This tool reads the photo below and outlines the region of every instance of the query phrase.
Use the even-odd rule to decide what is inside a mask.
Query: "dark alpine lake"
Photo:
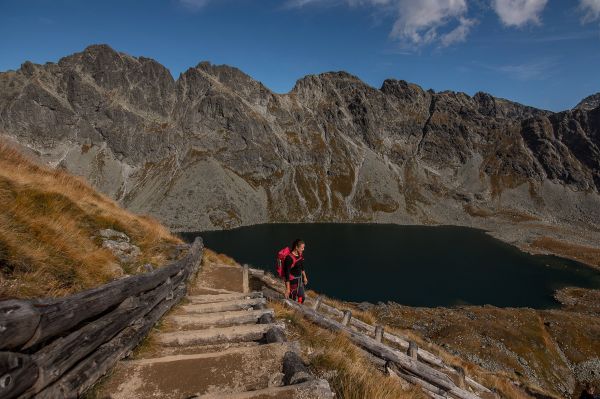
[[[480,230],[450,226],[432,227],[377,224],[266,224],[228,230],[180,234],[188,241],[199,234],[204,240],[206,247],[233,257],[239,262],[273,272],[275,257],[278,250],[288,245],[297,237],[306,241],[305,267],[309,280],[308,288],[342,300],[361,302],[392,301],[407,305],[432,307],[468,304],[477,305],[489,304],[502,307],[520,307],[547,308],[559,305],[553,298],[554,290],[569,286],[600,288],[600,273],[577,262],[553,256],[529,255],[510,245],[493,238]]]

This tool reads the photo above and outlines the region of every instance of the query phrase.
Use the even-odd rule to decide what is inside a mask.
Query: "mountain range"
[[[539,226],[561,226],[583,232],[577,240],[590,245],[600,242],[585,232],[600,232],[600,94],[588,97],[573,109],[556,113],[527,106],[479,92],[472,96],[459,92],[425,90],[415,84],[389,78],[377,90],[347,72],[332,72],[302,77],[289,93],[277,94],[235,67],[202,62],[174,79],[168,69],[150,58],[129,56],[104,45],[92,45],[83,51],[43,65],[26,62],[16,71],[0,72],[0,134],[44,162],[82,176],[130,210],[151,214],[176,231],[213,230],[266,222],[365,222],[411,224],[454,224],[488,228],[509,241],[529,240],[540,235]],[[508,232],[516,222],[527,222],[530,233],[524,238]]]

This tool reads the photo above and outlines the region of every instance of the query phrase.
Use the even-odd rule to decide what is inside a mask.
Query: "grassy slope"
[[[111,252],[101,247],[101,240],[95,237],[99,229],[110,228],[126,233],[143,252],[135,265],[131,265],[125,272],[132,272],[137,264],[149,262],[158,265],[165,261],[168,248],[180,240],[152,218],[132,214],[107,197],[97,192],[82,179],[70,175],[64,171],[51,169],[37,165],[6,144],[0,142],[0,299],[15,297],[62,296],[104,283],[116,277],[115,266],[118,262]]]

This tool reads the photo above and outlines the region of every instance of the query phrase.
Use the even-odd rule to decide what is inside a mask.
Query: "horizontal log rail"
[[[316,324],[331,330],[341,332],[347,335],[354,344],[381,358],[392,362],[406,372],[413,375],[418,379],[435,386],[455,397],[461,399],[479,399],[479,396],[459,387],[445,374],[422,362],[409,356],[404,353],[389,347],[362,333],[356,331],[315,311],[307,306],[304,306],[288,299],[283,300],[287,306],[297,311]]]
[[[160,318],[166,312],[185,295],[187,280],[198,271],[203,252],[203,241],[198,237],[190,247],[188,253],[181,259],[149,273],[123,278],[95,288],[62,298],[23,300],[12,300],[0,302],[0,397],[8,399],[15,398],[74,398],[79,396],[119,360],[125,356],[141,341]]]
[[[373,336],[375,342],[380,342],[383,340],[376,336],[380,333],[382,338],[397,345],[403,350],[408,351],[410,346],[410,340],[385,331],[379,326],[373,326],[354,317],[350,317],[346,327],[354,327],[359,332],[363,332]],[[416,348],[417,360],[438,368],[456,378],[462,378],[462,375],[454,368],[446,364],[442,359],[427,351],[421,348]],[[310,308],[313,310],[321,310],[328,314],[343,320],[347,315],[344,311],[324,303],[321,297],[317,297],[316,299],[306,298],[304,308]],[[283,284],[279,279],[274,278],[263,271],[259,269],[250,268],[249,271],[251,275],[260,280],[273,290],[282,295],[284,293]],[[476,391],[485,394],[494,395],[492,391],[468,376],[464,376],[464,382]],[[339,323],[343,328],[345,323]]]

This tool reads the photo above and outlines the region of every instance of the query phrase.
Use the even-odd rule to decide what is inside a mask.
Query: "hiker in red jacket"
[[[291,250],[283,262],[283,276],[286,287],[286,298],[290,298],[299,302],[299,303],[303,303],[305,298],[304,286],[308,283],[308,280],[304,268],[304,263],[303,253],[305,248],[305,244],[301,239],[296,239],[292,245]]]

